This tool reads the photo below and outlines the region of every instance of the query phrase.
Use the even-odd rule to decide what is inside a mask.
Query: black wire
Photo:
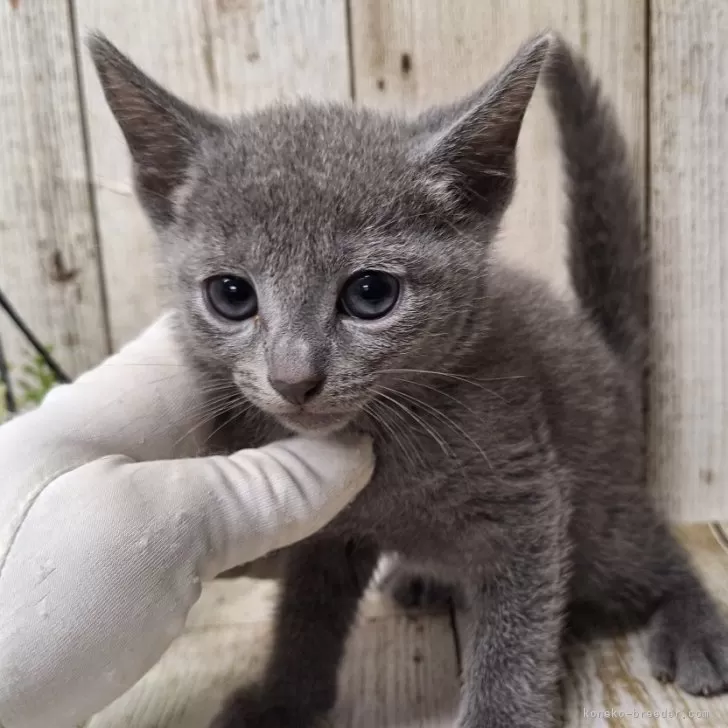
[[[0,288],[0,305],[24,335],[54,374],[59,383],[67,383],[71,381],[69,376],[66,374],[47,350],[35,336],[8,300]]]
[[[0,380],[5,384],[5,401],[8,412],[15,413],[17,410],[17,406],[13,392],[9,374],[9,369],[2,345],[0,340]]]

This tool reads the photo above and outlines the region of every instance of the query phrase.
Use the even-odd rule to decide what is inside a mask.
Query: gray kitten
[[[349,427],[374,435],[379,464],[371,484],[329,527],[294,550],[288,567],[273,656],[262,685],[233,696],[213,724],[218,728],[308,728],[335,703],[338,667],[360,598],[382,551],[397,552],[426,573],[461,587],[471,615],[459,728],[545,728],[556,724],[559,705],[560,651],[568,614],[600,614],[651,621],[650,657],[655,675],[692,693],[717,694],[728,685],[728,632],[713,603],[650,502],[645,484],[643,407],[646,360],[645,273],[638,209],[622,134],[586,67],[560,39],[546,34],[531,41],[486,85],[463,101],[407,120],[347,106],[298,103],[226,120],[195,110],[156,85],[102,37],[92,38],[91,49],[107,98],[130,147],[139,198],[156,229],[177,301],[179,338],[211,398],[211,411],[226,410],[220,425],[225,449],[259,444],[290,432],[326,434]],[[570,270],[581,305],[577,312],[553,297],[544,285],[495,261],[490,247],[515,186],[515,151],[521,124],[542,67],[561,131],[570,189]]]

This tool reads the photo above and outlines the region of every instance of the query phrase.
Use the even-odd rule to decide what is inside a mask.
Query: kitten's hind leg
[[[252,689],[245,689],[232,696],[213,723],[213,728],[309,728],[334,706],[336,698],[338,668],[342,658],[346,639],[355,617],[359,601],[372,575],[378,556],[377,550],[372,544],[334,539],[319,538],[293,548],[287,567],[283,593],[278,612],[274,650],[262,684]]]
[[[648,622],[647,654],[654,676],[664,682],[674,682],[689,694],[712,695],[728,690],[728,623],[694,571],[687,554],[665,524],[656,518],[653,511],[646,507],[632,510],[640,518],[619,525],[614,531],[621,537],[611,545],[623,549],[615,555],[615,548],[605,550],[588,568],[602,575],[598,585],[592,580],[585,601],[602,609],[608,617],[624,618],[627,627],[641,626]],[[574,586],[578,588],[590,581],[584,574],[575,574]]]
[[[463,609],[465,605],[465,597],[460,585],[446,581],[438,577],[423,571],[407,563],[398,561],[388,567],[387,571],[379,581],[378,587],[381,592],[389,597],[402,608],[408,610],[447,611],[453,608],[458,609]]]
[[[445,611],[452,607],[458,608],[464,601],[464,597],[459,586],[447,583],[427,574],[406,574],[402,573],[390,586],[390,594],[396,603],[405,609],[415,609],[439,611]]]
[[[728,690],[728,624],[711,597],[686,564],[683,572],[675,582],[675,586],[664,596],[649,625],[648,655],[653,673],[659,679],[665,682],[674,682],[686,692],[697,695],[714,695]]]

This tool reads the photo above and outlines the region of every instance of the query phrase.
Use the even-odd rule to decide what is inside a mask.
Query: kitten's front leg
[[[550,533],[524,539],[514,538],[509,547],[509,554],[492,570],[475,578],[469,588],[470,609],[464,672],[464,687],[457,727],[465,728],[554,728],[560,711],[561,639],[567,587],[567,574],[563,535],[558,528]]]
[[[378,551],[373,544],[326,538],[318,538],[293,549],[287,567],[282,598],[279,606],[273,655],[261,686],[242,690],[231,698],[213,724],[213,728],[308,728],[333,707],[336,699],[338,671],[347,637],[355,616],[360,599],[377,563]]]

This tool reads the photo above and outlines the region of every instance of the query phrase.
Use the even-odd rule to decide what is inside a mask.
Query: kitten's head
[[[523,46],[513,60],[483,88],[461,103],[406,120],[350,107],[302,103],[226,120],[194,109],[159,87],[102,37],[95,36],[89,45],[109,104],[126,138],[132,156],[138,196],[161,240],[164,263],[178,297],[178,304],[196,362],[235,382],[247,399],[295,431],[324,433],[344,426],[376,396],[384,396],[411,370],[444,370],[463,353],[483,323],[489,247],[515,185],[515,150],[521,124],[550,42],[544,35]]]

